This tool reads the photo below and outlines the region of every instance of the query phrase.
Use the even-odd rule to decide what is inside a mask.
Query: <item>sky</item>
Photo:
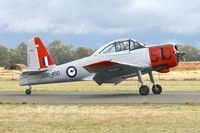
[[[103,0],[99,1],[93,0],[30,0],[32,1],[24,0],[0,0],[0,43],[7,47],[14,48],[18,46],[21,42],[25,42],[34,37],[40,37],[45,43],[47,45],[52,41],[56,39],[68,44],[72,44],[76,46],[84,46],[96,49],[102,45],[113,40],[121,38],[132,38],[148,45],[166,42],[173,42],[181,44],[190,44],[199,49],[200,49],[200,0]]]

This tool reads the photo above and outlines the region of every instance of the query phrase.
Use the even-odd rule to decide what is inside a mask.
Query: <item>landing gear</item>
[[[161,94],[162,90],[162,89],[161,85],[155,83],[155,81],[151,70],[149,73],[149,75],[150,79],[153,84],[152,89],[153,94],[158,94],[156,95]]]
[[[139,89],[139,91],[140,95],[144,95],[144,96],[149,94],[150,90],[148,86],[144,85],[142,85]]]
[[[31,85],[29,85],[29,89],[26,89],[25,93],[27,94],[25,95],[30,95],[32,91],[30,90],[32,89]]]
[[[137,76],[138,74],[138,79],[141,85],[141,88],[140,86],[139,91],[140,95],[144,95],[142,96],[148,95],[150,91],[148,86],[142,84],[144,83],[144,82],[142,78],[142,74],[141,71],[138,71]]]
[[[143,86],[144,82],[142,78],[142,75],[141,71],[138,71],[137,73],[138,79],[141,85],[141,88],[140,86],[139,91],[140,95],[143,95],[144,96],[149,94],[150,90],[148,86],[144,85]],[[153,94],[158,94],[156,95],[161,94],[162,90],[162,88],[159,84],[155,84],[155,81],[151,70],[148,74],[149,74],[150,79],[153,84],[152,89]]]
[[[154,85],[153,84],[152,91],[155,95],[156,94],[161,94],[162,90],[162,87],[158,84]]]

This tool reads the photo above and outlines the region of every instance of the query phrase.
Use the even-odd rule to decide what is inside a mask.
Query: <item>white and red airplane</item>
[[[137,76],[141,86],[139,89],[139,93],[142,95],[148,95],[150,91],[149,87],[144,84],[142,77],[143,74],[149,74],[150,79],[153,84],[152,89],[153,94],[160,94],[162,91],[162,87],[158,84],[155,83],[152,71],[156,71],[161,73],[165,73],[170,72],[170,68],[177,66],[181,57],[184,55],[179,52],[176,45],[172,43],[160,44],[159,45],[147,46],[132,39],[124,39],[116,40],[104,45],[93,54],[91,56],[74,61],[65,64],[59,65],[55,65],[55,63],[43,44],[40,38],[35,38],[30,40],[27,45],[28,70],[24,72],[20,75],[20,86],[25,86],[26,85],[30,87],[24,92],[28,95],[31,95],[32,85],[41,84],[76,81],[93,80],[99,85],[106,83],[112,83],[116,85],[128,78],[132,77]]]

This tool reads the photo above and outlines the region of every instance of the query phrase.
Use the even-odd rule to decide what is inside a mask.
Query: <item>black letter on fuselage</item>
[[[152,50],[151,53],[151,57],[152,57],[156,59],[154,60],[150,60],[153,62],[157,62],[159,58],[156,54],[153,53],[157,51],[158,50]],[[153,58],[151,58],[151,59],[152,59]]]

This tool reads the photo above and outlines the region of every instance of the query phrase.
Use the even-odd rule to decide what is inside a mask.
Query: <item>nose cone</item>
[[[187,53],[181,52],[179,51],[177,47],[177,45],[175,45],[175,53],[177,62],[178,64],[181,60],[184,61],[185,61],[184,55]]]
[[[176,54],[177,61],[178,63],[182,60],[183,61],[185,61],[184,55],[187,54],[183,52],[179,52],[177,53]]]

